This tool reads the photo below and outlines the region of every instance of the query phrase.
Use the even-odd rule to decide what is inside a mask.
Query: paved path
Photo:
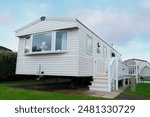
[[[84,92],[85,95],[99,97],[108,98],[112,99],[110,98],[115,98],[116,97],[128,87],[129,86],[125,86],[125,87],[118,88],[120,89],[117,91],[108,92],[98,91],[88,91]]]

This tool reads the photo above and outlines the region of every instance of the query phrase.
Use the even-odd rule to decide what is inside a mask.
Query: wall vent
[[[47,18],[44,16],[43,16],[39,19],[42,21],[43,21]]]

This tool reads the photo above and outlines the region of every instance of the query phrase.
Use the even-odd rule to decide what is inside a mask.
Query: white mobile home
[[[130,72],[134,73],[132,72],[136,73],[136,71],[138,72],[139,76],[141,77],[145,77],[149,78],[150,76],[150,63],[149,62],[145,60],[138,59],[132,58],[134,59],[129,59],[125,61],[126,64],[130,66],[129,71]],[[137,66],[137,71],[136,68],[136,67],[134,66]]]
[[[63,18],[51,18],[41,17],[41,18],[17,30],[16,31],[16,35],[19,39],[18,55],[17,58],[16,74],[35,75],[41,71],[44,75],[65,76],[88,77],[90,76],[93,77],[93,82],[89,89],[93,90],[98,90],[111,91],[112,87],[111,86],[113,79],[115,71],[111,71],[115,69],[115,60],[121,61],[121,56],[113,47],[108,44],[89,29],[78,20],[77,19]]]

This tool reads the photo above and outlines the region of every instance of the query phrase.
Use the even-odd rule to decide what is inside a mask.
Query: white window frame
[[[24,40],[24,52],[25,54],[30,53],[31,53],[32,47],[32,41],[33,35],[28,35],[23,38]],[[29,52],[26,53],[25,51],[26,47],[26,43],[27,45],[26,41],[27,39],[28,41],[27,36],[31,36],[29,38],[30,42],[29,40]]]
[[[29,40],[31,41],[30,44],[30,49],[28,53],[25,53],[25,46],[24,49],[24,54],[27,55],[31,55],[42,54],[57,53],[66,53],[68,50],[68,30],[62,31],[57,30],[59,31],[49,31],[32,34],[30,36],[31,39]],[[38,34],[43,34],[44,33],[51,33],[51,50],[46,51],[32,52],[33,37],[33,35]],[[66,49],[64,50],[55,50],[56,42],[56,32],[66,32],[67,33],[66,38],[67,36],[66,44],[67,42],[66,46]],[[25,45],[26,43],[25,41],[24,45],[27,46]]]
[[[54,46],[54,50],[57,51],[64,51],[68,49],[68,38],[67,34],[68,36],[67,32],[69,31],[63,30],[61,31],[55,31]],[[66,49],[56,50],[56,33],[58,32],[65,32],[66,34]]]
[[[91,36],[87,34],[86,37],[86,52],[88,55],[92,55],[93,47],[92,49],[93,45],[92,47],[93,42],[92,41],[92,37]],[[89,50],[88,46],[89,48],[88,43],[89,38],[90,39],[91,41],[91,48],[90,49],[92,50]]]
[[[40,53],[51,52],[52,50],[52,43],[53,39],[52,36],[52,32],[42,32],[38,33],[32,34],[31,43],[31,51],[30,49],[31,53]],[[34,35],[43,34],[44,34],[47,33],[51,34],[51,49],[46,51],[40,51],[38,52],[39,51],[33,52],[32,50],[33,38]]]
[[[103,46],[103,58],[107,58],[108,53],[107,52],[107,47],[105,46]]]

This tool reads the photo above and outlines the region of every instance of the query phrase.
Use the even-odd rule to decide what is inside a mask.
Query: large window
[[[56,39],[55,50],[66,50],[67,48],[67,32],[63,32],[65,31],[61,32],[56,32]]]
[[[31,35],[29,35],[25,37],[24,36],[25,42],[24,53],[29,54],[35,54],[46,53],[44,54],[49,53],[55,53],[55,52],[57,53],[66,52],[62,50],[67,50],[67,31],[50,31],[52,32],[47,32],[39,33]]]
[[[92,36],[91,38],[88,34],[86,37],[86,46],[87,54],[91,55],[92,53]]]
[[[33,35],[32,48],[32,52],[46,51],[50,51],[51,49],[51,39],[52,41],[51,37],[51,33],[49,31],[48,33],[44,33],[38,34]]]

